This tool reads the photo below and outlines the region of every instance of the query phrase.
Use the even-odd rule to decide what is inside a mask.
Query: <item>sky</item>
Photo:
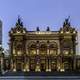
[[[72,27],[74,27],[78,30],[80,30],[80,0],[0,0],[0,20],[2,21],[3,25],[3,46],[6,50],[8,47],[9,40],[9,36],[8,32],[10,31],[11,27],[14,27],[18,17],[19,14],[23,22],[24,26],[25,28],[26,26],[26,29],[30,31],[30,30],[32,31],[36,30],[36,27],[39,26],[41,31],[45,31],[48,25],[50,27],[51,31],[59,30],[60,26],[61,28],[66,17],[67,18],[69,16],[70,16],[70,20]]]

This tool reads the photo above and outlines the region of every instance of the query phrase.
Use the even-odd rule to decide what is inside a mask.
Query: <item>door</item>
[[[22,64],[21,63],[17,63],[17,71],[22,71]]]
[[[40,66],[42,72],[46,71],[45,70],[45,63],[41,63]]]
[[[56,63],[52,63],[51,65],[51,69],[52,71],[56,71],[57,67]]]
[[[30,65],[30,71],[34,72],[35,70],[35,64],[33,63],[31,64]]]

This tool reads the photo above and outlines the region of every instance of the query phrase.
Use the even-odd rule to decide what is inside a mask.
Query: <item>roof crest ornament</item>
[[[18,14],[18,20],[17,18],[16,27],[18,25],[23,27],[23,21],[22,23],[21,18]]]

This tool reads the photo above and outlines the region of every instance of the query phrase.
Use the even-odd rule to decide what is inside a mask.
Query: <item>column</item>
[[[26,48],[26,54],[29,55],[28,48]]]
[[[41,71],[40,68],[40,59],[36,59],[36,66],[35,70],[36,72],[40,72]]]
[[[3,65],[4,61],[3,63],[3,57],[1,55],[1,71],[3,74],[4,70],[4,63]]]
[[[11,58],[10,66],[11,64],[11,68],[10,68],[12,72],[13,68],[13,60]]]
[[[30,71],[29,66],[30,65],[29,60],[29,54],[28,50],[29,52],[28,47],[26,44],[26,56],[28,57],[25,57],[25,68],[28,73]]]
[[[50,71],[49,70],[49,63],[47,58],[46,60],[46,72]]]
[[[15,73],[16,69],[16,63],[14,61],[13,66],[13,70]]]
[[[57,70],[59,73],[61,67],[60,63],[61,65],[60,54],[59,57],[57,59]]]
[[[58,50],[57,55],[60,55],[60,44],[59,40],[57,41],[58,47],[57,52]]]
[[[27,60],[26,67],[26,71],[29,72],[30,71],[29,67],[30,63],[29,62],[29,57]]]
[[[48,59],[46,61],[46,71],[52,72],[51,71],[51,61],[49,57],[50,57],[49,45],[48,43],[47,48],[47,53]]]
[[[74,56],[73,61],[73,65],[72,63],[73,67],[73,70],[76,70],[76,63],[77,65],[76,60],[76,56]]]
[[[47,54],[49,57],[49,47],[47,50]]]
[[[37,55],[39,55],[39,49],[37,49]]]
[[[51,60],[49,58],[49,65],[48,63],[49,67],[49,72],[51,72]]]
[[[26,55],[25,53],[24,59],[23,70],[25,73],[26,71]]]
[[[47,44],[47,54],[49,57],[49,44]]]
[[[51,72],[51,60],[50,59],[46,59],[46,72]]]
[[[39,46],[37,44],[37,52],[36,50],[38,56],[39,54]]]

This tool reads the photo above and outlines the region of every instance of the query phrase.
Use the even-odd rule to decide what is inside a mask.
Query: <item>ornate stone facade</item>
[[[63,22],[63,27],[58,31],[50,31],[49,27],[48,26],[47,31],[40,31],[38,26],[37,31],[27,31],[26,28],[23,27],[23,23],[22,23],[20,18],[19,17],[15,27],[10,29],[12,30],[9,32],[10,40],[10,51],[11,49],[10,55],[11,61],[10,70],[13,71],[20,71],[31,72],[29,71],[34,72],[55,72],[55,71],[59,72],[74,71],[78,69],[79,68],[80,70],[80,66],[79,64],[77,69],[77,67],[76,60],[77,62],[76,57],[76,42],[77,30],[76,32],[75,28],[72,28],[68,19],[65,19],[64,24]],[[79,63],[78,61],[77,63]]]

